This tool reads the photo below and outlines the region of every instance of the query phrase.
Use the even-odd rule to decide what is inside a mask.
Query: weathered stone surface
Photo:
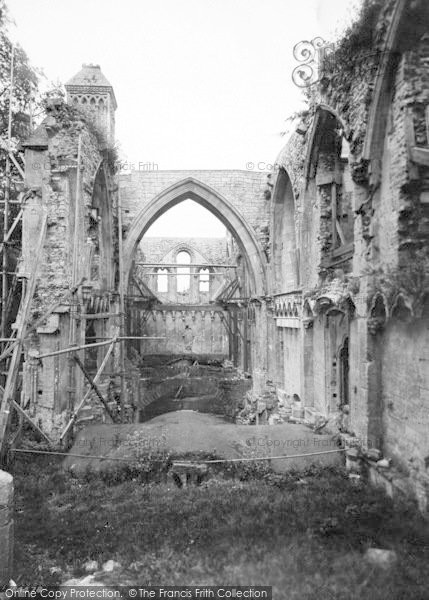
[[[8,473],[0,470],[0,586],[8,584],[12,576],[14,535],[13,514],[13,477]]]

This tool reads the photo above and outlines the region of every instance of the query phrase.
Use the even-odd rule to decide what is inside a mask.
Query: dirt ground
[[[64,466],[78,471],[88,467],[96,469],[103,464],[103,469],[108,463],[118,464],[114,459],[134,459],[137,448],[145,448],[153,453],[160,452],[177,455],[204,452],[228,459],[237,458],[292,456],[306,454],[310,456],[284,459],[274,459],[270,461],[272,469],[278,473],[293,469],[304,469],[313,464],[319,464],[324,466],[341,464],[344,460],[343,453],[337,452],[324,455],[309,455],[314,453],[338,450],[332,435],[318,435],[302,424],[288,424],[248,426],[229,423],[219,417],[187,410],[164,414],[144,423],[117,425],[92,425],[79,432],[69,454],[74,455],[107,457],[107,459],[69,457],[65,459]]]

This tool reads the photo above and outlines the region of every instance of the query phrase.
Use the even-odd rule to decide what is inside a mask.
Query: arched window
[[[274,192],[273,203],[273,220],[272,253],[276,285],[277,293],[293,290],[300,284],[299,251],[296,244],[295,221],[295,203],[292,185],[288,174],[284,169],[280,169],[278,175],[277,181]]]
[[[199,272],[199,291],[202,292],[209,292],[210,286],[210,276],[209,274],[210,272],[208,268],[202,268]]]
[[[328,110],[322,109],[317,113],[315,125],[314,143],[309,167],[310,177],[314,179],[321,209],[320,235],[325,265],[332,265],[336,261],[351,258],[353,251],[354,225],[355,216],[352,203],[353,193],[353,183],[349,161],[350,157],[350,147],[344,133],[343,127],[336,116]]]
[[[342,346],[339,351],[339,393],[340,407],[342,407],[349,404],[349,339],[347,336],[344,341]]]
[[[191,271],[189,266],[177,266],[177,292],[185,292],[189,291],[190,287],[190,273]],[[185,251],[179,251],[176,257],[176,263],[179,265],[190,265],[191,261],[191,257],[189,253]]]
[[[157,270],[157,291],[161,293],[167,293],[168,291],[168,270],[165,268],[161,268]]]

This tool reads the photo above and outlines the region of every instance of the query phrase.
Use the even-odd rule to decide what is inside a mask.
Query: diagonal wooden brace
[[[73,358],[83,373],[85,377],[88,381],[91,387],[96,394],[99,399],[102,403],[106,411],[112,420],[113,422],[117,422],[116,415],[112,412],[103,396],[102,395],[99,390],[93,379],[86,369],[85,367],[77,355],[76,354]]]

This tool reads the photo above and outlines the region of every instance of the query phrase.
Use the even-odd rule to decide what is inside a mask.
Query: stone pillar
[[[9,474],[0,470],[0,588],[8,583],[12,576],[13,546],[13,477]]]
[[[253,324],[252,341],[253,341],[252,354],[252,363],[253,367],[252,371],[253,389],[256,395],[263,394],[266,389],[266,385],[268,373],[267,365],[268,363],[268,319],[266,302],[261,302],[255,308],[255,320]]]

